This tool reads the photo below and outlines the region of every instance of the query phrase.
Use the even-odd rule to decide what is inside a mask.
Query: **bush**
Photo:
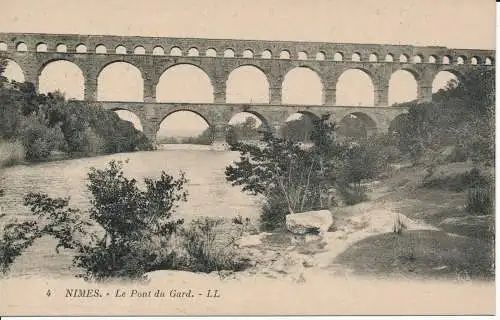
[[[494,204],[495,194],[493,185],[488,185],[486,186],[475,186],[469,189],[468,192],[466,205],[466,209],[469,213],[473,214],[482,215],[488,215],[493,214],[494,210]]]
[[[27,160],[34,161],[44,160],[44,159],[48,158],[53,151],[59,150],[64,148],[65,144],[64,136],[59,127],[48,127],[44,122],[40,115],[35,115],[35,114],[26,118],[23,124],[23,128],[21,133],[23,146],[25,150],[25,156]]]
[[[362,185],[358,184],[339,183],[337,188],[339,191],[346,205],[354,205],[368,200],[365,189]]]
[[[10,166],[22,162],[24,159],[25,151],[23,145],[18,141],[8,142],[10,141],[0,141],[0,168]]]
[[[353,183],[358,184],[366,180],[372,179],[376,177],[387,169],[389,164],[389,158],[392,157],[390,148],[384,149],[383,146],[378,143],[374,140],[367,139],[365,140],[347,142],[343,150],[342,159],[342,166],[340,174],[342,180],[348,183]],[[384,155],[384,151],[389,152]]]
[[[243,191],[247,191],[254,195],[263,195],[266,201],[262,210],[261,219],[263,229],[278,229],[283,226],[285,215],[289,213],[301,212],[326,208],[327,203],[323,202],[322,192],[328,190],[335,182],[340,153],[337,144],[333,142],[333,129],[327,125],[324,119],[315,125],[315,131],[310,135],[314,145],[310,148],[302,148],[301,143],[277,138],[266,134],[259,146],[248,143],[231,143],[231,150],[241,152],[240,160],[232,165],[226,168],[226,180],[237,186],[242,186]]]
[[[186,200],[187,193],[182,189],[186,181],[183,172],[177,180],[163,172],[158,179],[144,179],[145,189],[139,189],[136,179],[129,179],[124,176],[121,162],[111,161],[106,169],[91,169],[88,175],[89,182],[88,187],[91,194],[91,208],[89,214],[68,207],[69,199],[53,199],[43,194],[28,194],[25,198],[25,205],[30,207],[34,219],[21,223],[7,224],[1,244],[3,253],[4,269],[36,239],[46,235],[52,236],[58,240],[56,251],[61,247],[77,251],[73,261],[76,266],[84,269],[84,273],[80,275],[86,278],[100,279],[112,277],[138,278],[145,272],[161,268],[172,267],[175,255],[169,248],[171,237],[183,220],[171,217],[179,203]]]
[[[181,229],[181,235],[183,243],[183,248],[187,251],[186,268],[191,271],[202,272],[208,273],[214,271],[229,270],[238,271],[244,268],[243,262],[239,260],[236,252],[235,239],[231,237],[227,233],[220,229],[223,223],[223,219],[205,218],[193,220],[189,227]],[[221,235],[226,237],[229,239],[221,239]]]
[[[0,139],[7,140],[19,139],[25,148],[27,161],[38,161],[47,158],[52,151],[62,151],[72,155],[90,155],[121,152],[130,152],[138,150],[149,150],[153,147],[144,134],[136,130],[130,122],[121,120],[114,111],[104,109],[98,106],[91,106],[83,101],[65,100],[64,96],[57,92],[45,94],[38,94],[34,85],[27,83],[8,82],[0,75],[0,135]]]
[[[267,197],[267,198],[262,206],[260,216],[260,226],[262,230],[267,231],[273,231],[280,230],[284,229],[286,221],[286,216],[289,212],[288,203],[282,199],[284,198],[277,196],[272,197]]]

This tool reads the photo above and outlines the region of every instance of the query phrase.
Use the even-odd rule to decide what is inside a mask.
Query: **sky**
[[[283,40],[424,45],[445,46],[455,48],[495,49],[495,2],[491,0],[359,0],[355,1],[341,0],[245,0],[188,0],[178,1],[156,0],[127,1],[121,0],[43,0],[0,0],[0,10],[5,13],[0,21],[0,32],[103,34],[123,35]],[[203,76],[180,68],[176,80],[166,79],[158,89],[158,96],[166,101],[173,98],[183,100],[185,89],[174,87],[180,83],[189,82],[193,91],[199,91],[198,95],[190,93],[188,102],[204,101],[208,100]],[[81,81],[77,70],[54,65],[52,70],[43,70],[40,80],[40,91],[50,91],[64,86],[68,96],[80,97],[82,93],[77,84]],[[131,79],[119,87],[110,86],[101,92],[102,99],[138,100],[142,98],[141,88],[134,85],[134,70],[125,66],[102,76],[111,79]],[[314,77],[305,70],[299,70],[284,87],[291,97],[284,96],[284,100],[314,103],[319,101]],[[235,75],[233,88],[228,95],[228,101],[238,102],[246,98],[256,101],[267,98],[262,95],[268,89],[264,86],[255,86],[255,93],[242,92],[247,83],[260,83],[261,75],[250,72]],[[347,82],[354,85],[350,90],[336,92],[338,97],[356,105],[370,104],[369,84],[362,75],[346,74]],[[199,119],[193,120],[192,115],[187,114],[162,125],[164,132],[200,132],[207,126]],[[403,100],[415,92],[412,81],[397,89],[398,96],[393,101]],[[307,94],[301,91],[304,82],[310,84]],[[406,74],[401,74],[397,83],[405,83]],[[449,76],[439,80],[442,86]],[[66,86],[70,82],[75,84],[74,89]],[[116,82],[103,80],[103,84]],[[11,65],[9,73],[15,74]],[[368,86],[368,93],[362,94]],[[348,99],[366,99],[352,101]]]
[[[495,49],[495,2],[491,0],[356,0],[300,0],[185,0],[179,1],[157,0],[85,0],[0,0],[0,10],[9,14],[3,16],[0,22],[0,32],[37,32],[60,33],[103,34],[155,36],[225,38],[341,42],[428,45],[438,45],[459,48]]]

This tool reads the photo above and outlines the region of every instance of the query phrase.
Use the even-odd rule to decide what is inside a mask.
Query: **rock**
[[[295,234],[305,235],[306,234],[322,234],[326,233],[333,223],[332,213],[328,210],[321,210],[317,211],[312,211],[300,213],[290,214],[286,216],[286,229]]]

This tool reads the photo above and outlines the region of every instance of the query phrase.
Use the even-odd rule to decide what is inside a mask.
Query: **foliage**
[[[201,218],[192,221],[188,227],[181,229],[181,236],[183,240],[183,246],[187,253],[186,267],[191,271],[208,273],[213,271],[230,270],[241,270],[244,266],[243,262],[237,258],[235,242],[236,238],[226,237],[229,239],[221,239],[221,235],[227,235],[223,230],[219,230],[224,220],[217,218]]]
[[[25,151],[23,146],[21,142],[17,141],[0,141],[0,170],[2,167],[6,167],[22,162],[24,159]]]
[[[441,90],[433,95],[433,102],[420,103],[410,102],[401,105],[410,108],[407,116],[402,118],[398,128],[398,146],[403,153],[409,154],[416,163],[420,162],[427,155],[437,152],[447,146],[455,146],[455,153],[450,157],[449,161],[463,161],[467,159],[490,165],[494,164],[494,118],[495,84],[494,71],[479,68],[466,74],[461,78],[459,83],[450,82],[445,90]]]
[[[25,152],[26,159],[30,161],[37,161],[45,159],[50,155],[53,150],[60,150],[65,148],[66,142],[60,128],[58,127],[50,127],[46,125],[46,121],[39,115],[33,114],[23,119],[22,127],[20,133],[22,138],[22,142]]]
[[[30,193],[25,198],[25,205],[30,206],[33,218],[27,222],[10,224],[6,227],[2,241],[4,271],[17,255],[43,235],[51,235],[59,241],[56,250],[61,247],[76,250],[74,265],[84,269],[86,278],[101,279],[111,277],[138,277],[147,271],[172,265],[175,254],[167,249],[171,237],[183,220],[172,217],[179,202],[186,200],[187,194],[182,188],[186,182],[183,172],[177,180],[163,172],[158,179],[144,178],[145,189],[139,188],[137,181],[125,177],[120,162],[111,161],[106,169],[91,169],[88,175],[89,182],[88,189],[91,194],[91,208],[89,214],[68,207],[68,199],[53,199],[43,194]]]
[[[246,140],[259,140],[262,138],[262,134],[260,131],[263,124],[257,125],[257,121],[254,117],[250,116],[245,119],[245,122],[230,125],[226,133],[226,139],[229,144],[234,144],[239,141]]]
[[[311,148],[302,148],[299,142],[277,138],[267,133],[262,140],[263,144],[259,146],[237,142],[230,144],[232,151],[240,151],[240,160],[232,165],[226,168],[226,179],[236,186],[242,186],[242,190],[254,195],[263,195],[267,201],[263,208],[261,219],[264,228],[278,228],[283,226],[284,216],[289,213],[320,209],[325,207],[321,193],[335,184],[337,172],[339,165],[339,145],[334,142],[333,125],[327,122],[328,114],[315,122],[311,138],[314,144]]]
[[[208,128],[204,130],[201,134],[196,137],[168,137],[162,138],[159,142],[159,143],[168,144],[190,144],[211,145],[213,136],[213,132],[212,128],[208,127]]]
[[[482,215],[486,215],[493,214],[494,210],[494,205],[495,194],[493,185],[486,185],[484,186],[477,186],[471,187],[468,191],[467,197],[466,208],[467,212],[473,214]]]
[[[54,151],[65,152],[71,156],[102,154],[140,150],[150,150],[152,146],[144,134],[136,130],[131,123],[120,119],[116,113],[110,110],[105,110],[97,106],[92,106],[83,101],[71,101],[65,100],[64,96],[57,92],[45,94],[38,94],[34,85],[29,83],[8,82],[5,77],[0,77],[0,139],[9,141],[16,140],[22,141],[26,151],[26,159],[36,161],[45,159]],[[4,69],[6,60],[0,58],[0,75]]]
[[[343,198],[346,205],[354,205],[361,202],[368,200],[365,189],[361,184],[338,183],[337,188]]]
[[[281,131],[281,136],[288,140],[296,141],[309,142],[313,124],[311,119],[307,116],[303,116],[298,119],[286,122],[284,126],[282,126]]]

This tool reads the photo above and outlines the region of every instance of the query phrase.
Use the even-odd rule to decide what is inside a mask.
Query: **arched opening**
[[[233,70],[229,75],[226,84],[226,99],[227,103],[269,103],[269,83],[265,74],[259,69],[253,66],[242,66]],[[248,85],[250,83],[253,85]]]
[[[377,54],[373,53],[371,53],[369,57],[369,61],[372,62],[376,62],[378,61],[378,57]]]
[[[282,50],[280,53],[280,54],[279,58],[282,59],[290,59],[290,52],[286,50]]]
[[[182,50],[178,47],[172,47],[170,51],[170,56],[182,56]]]
[[[99,74],[97,84],[98,82],[97,99],[100,101],[143,101],[144,86],[141,72],[138,68],[129,63],[123,62],[114,62],[103,68]]]
[[[423,59],[421,55],[415,55],[413,58],[413,63],[422,63]]]
[[[334,61],[343,61],[343,54],[340,52],[336,52],[334,55]]]
[[[138,46],[134,48],[134,54],[139,55],[144,55],[145,53],[145,48],[141,46]]]
[[[248,49],[247,49],[243,51],[243,58],[253,58],[253,51],[252,51]]]
[[[176,102],[199,103],[213,103],[213,87],[209,77],[201,68],[188,64],[178,64],[167,69],[161,76],[156,87],[156,98],[157,102]]]
[[[343,106],[374,106],[374,87],[372,79],[368,73],[359,69],[349,69],[342,73],[338,80],[336,87],[336,105]]]
[[[78,53],[86,53],[87,51],[87,47],[83,44],[79,44],[78,46],[77,44],[75,51]]]
[[[305,67],[300,67],[290,70],[285,76],[282,85],[282,103],[285,104],[314,105],[322,105],[323,95],[323,86],[320,76],[314,71]]]
[[[361,61],[361,57],[359,53],[356,52],[352,54],[351,61],[353,61],[357,62]]]
[[[269,129],[264,119],[260,115],[248,112],[240,112],[233,116],[230,120],[228,124],[229,126],[226,132],[226,140],[232,142],[240,141],[251,142],[256,142],[262,140],[264,133],[268,131]]]
[[[316,60],[322,61],[326,59],[326,56],[324,52],[318,52],[316,55]]]
[[[385,57],[385,61],[388,62],[392,62],[394,61],[394,57],[393,55],[389,53],[389,55],[388,53]]]
[[[95,52],[98,54],[106,54],[107,52],[107,48],[103,45],[97,45],[95,49]]]
[[[24,82],[25,78],[24,73],[21,67],[15,61],[8,59],[7,58],[7,63],[6,67],[2,76],[6,77],[9,81]]]
[[[389,126],[388,133],[394,135],[398,135],[406,125],[408,120],[408,113],[404,113],[397,116],[391,121]]]
[[[235,56],[234,50],[230,49],[226,49],[224,52],[224,57],[229,58],[234,58]]]
[[[84,78],[82,70],[74,63],[64,60],[59,60],[50,63],[45,66],[41,72],[39,78],[39,91],[42,93],[49,93],[57,91],[61,93],[68,99],[84,100]]]
[[[67,46],[64,44],[58,44],[56,48],[56,51],[62,53],[66,53],[67,51]]]
[[[197,48],[193,47],[189,49],[188,52],[188,56],[199,56],[199,50]]]
[[[208,50],[207,48],[205,55],[208,57],[216,57],[217,55],[217,53],[215,49],[213,48],[209,48]]]
[[[155,46],[153,49],[152,54],[155,55],[164,55],[165,53],[163,47],[159,46]]]
[[[442,60],[442,64],[450,64],[450,60],[451,60],[449,56],[444,56]]]
[[[295,113],[289,116],[286,120],[284,125],[280,129],[280,133],[283,138],[286,139],[299,142],[310,143],[311,141],[311,135],[314,129],[314,121],[319,118],[313,114],[306,112],[302,112],[300,113]]]
[[[456,75],[451,72],[447,71],[440,71],[440,72],[436,74],[432,83],[432,93],[436,93],[441,90],[445,90],[451,88],[456,87],[458,83],[458,79]]]
[[[478,63],[478,58],[476,57],[472,57],[470,62],[472,66],[473,65],[477,65]]]
[[[399,58],[399,62],[402,63],[407,63],[408,61],[408,56],[404,54],[401,54]]]
[[[434,55],[430,55],[432,56],[429,56],[428,62],[431,63],[436,63],[437,61],[437,57]]]
[[[307,60],[308,58],[308,56],[306,52],[304,51],[300,51],[298,54],[298,60]]]
[[[0,42],[0,51],[7,51],[8,47],[6,43],[2,42]]]
[[[375,122],[372,118],[365,114],[360,112],[355,112],[349,114],[342,119],[339,123],[337,129],[337,133],[341,136],[348,138],[359,139],[365,139],[369,136],[373,134],[377,131],[377,127]]]
[[[180,110],[169,114],[162,120],[156,135],[156,141],[160,144],[197,144],[210,145],[213,140],[213,131],[208,122],[200,115],[194,112],[186,110]]]
[[[137,130],[142,132],[143,131],[143,127],[139,117],[134,113],[128,110],[122,109],[116,109],[114,110],[113,110],[122,120],[130,122],[134,127]]]
[[[127,50],[124,46],[120,45],[118,45],[115,49],[115,53],[118,54],[127,54]]]
[[[492,65],[493,59],[489,57],[488,56],[485,60],[485,63],[483,64],[488,65]]]
[[[388,96],[388,101],[389,105],[411,101],[417,99],[418,95],[418,85],[417,81],[415,77],[411,72],[404,70],[398,70],[392,74],[389,81]]]
[[[464,56],[461,56],[457,57],[457,62],[455,62],[459,65],[461,65],[465,63],[466,59],[466,57]]]
[[[44,43],[39,43],[38,45],[37,43],[36,50],[38,52],[47,52],[47,45]]]
[[[23,42],[21,42],[17,44],[16,49],[17,51],[22,52],[26,52],[27,50],[27,45]]]
[[[271,51],[269,50],[264,50],[261,55],[261,58],[264,59],[271,59],[272,55]]]

